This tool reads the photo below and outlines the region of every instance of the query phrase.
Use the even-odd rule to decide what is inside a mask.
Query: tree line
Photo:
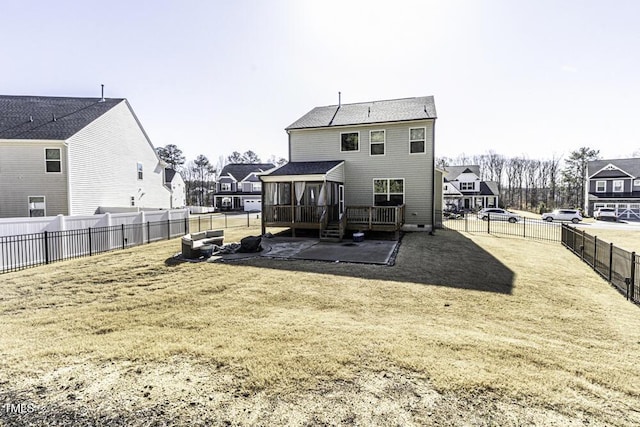
[[[585,204],[587,169],[588,162],[599,159],[599,151],[588,147],[582,147],[573,151],[565,158],[555,156],[550,159],[532,159],[525,156],[508,157],[492,151],[479,155],[469,156],[462,154],[455,158],[442,157],[436,158],[436,165],[440,168],[446,170],[447,166],[478,165],[480,170],[480,179],[484,181],[495,181],[498,187],[499,195],[499,203],[501,207],[533,211],[541,213],[560,207],[584,208]]]
[[[213,206],[214,200],[216,177],[221,172],[225,165],[235,163],[261,163],[260,157],[254,152],[250,150],[243,153],[234,151],[228,156],[219,156],[216,162],[212,162],[203,154],[197,155],[195,159],[187,161],[181,149],[174,144],[170,144],[163,147],[157,147],[156,151],[159,157],[171,168],[180,173],[185,183],[186,203],[190,206]],[[278,166],[286,163],[286,159],[282,158],[277,159],[272,155],[265,163],[272,163]]]

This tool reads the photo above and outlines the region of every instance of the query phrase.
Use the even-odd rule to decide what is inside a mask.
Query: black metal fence
[[[0,274],[74,258],[84,257],[106,252],[178,237],[191,232],[198,232],[203,230],[238,227],[247,227],[260,225],[260,215],[255,213],[244,213],[236,214],[228,213],[197,216],[181,219],[133,224],[128,224],[73,230],[46,232],[0,237]]]
[[[615,246],[613,243],[609,243],[587,233],[583,230],[579,230],[573,227],[562,225],[562,244],[578,256],[630,300],[640,305],[640,257],[634,252],[630,252]]]
[[[511,223],[508,218],[500,215],[497,216],[489,214],[485,219],[479,219],[476,214],[469,213],[464,216],[455,218],[451,217],[443,219],[443,227],[446,229],[470,233],[482,233],[520,237],[532,239],[561,242],[561,223],[545,221],[520,217],[517,220],[513,219]]]

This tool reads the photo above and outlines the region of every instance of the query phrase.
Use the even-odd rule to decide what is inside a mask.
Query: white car
[[[612,208],[608,208],[602,207],[604,208],[600,208],[594,212],[594,218],[597,220],[608,220],[617,221],[617,218],[616,209]]]
[[[549,213],[542,214],[542,220],[546,221],[551,222],[555,220],[560,221],[570,221],[575,224],[583,220],[583,218],[579,210],[573,209],[557,209]]]
[[[514,223],[520,220],[520,217],[516,214],[512,212],[503,209],[497,208],[485,208],[478,212],[477,217],[482,220],[500,220],[509,221],[510,223]]]

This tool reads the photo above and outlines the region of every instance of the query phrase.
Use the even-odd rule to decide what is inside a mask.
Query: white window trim
[[[471,181],[461,181],[460,183],[459,181],[460,191],[476,191],[475,186],[475,182]],[[471,186],[470,190],[469,188],[462,189],[464,183],[465,186],[470,184]]]
[[[44,150],[44,164],[45,168],[44,169],[45,173],[50,174],[61,174],[63,173],[62,162],[62,149],[57,147],[45,147]],[[47,150],[58,150],[60,154],[60,158],[61,159],[57,160],[60,164],[60,171],[58,172],[51,172],[47,171],[47,161],[57,161],[55,160],[47,160],[46,154]]]
[[[343,153],[355,153],[360,152],[361,143],[360,132],[361,131],[351,131],[349,132],[341,132],[340,135],[339,144],[340,152]],[[358,150],[351,150],[343,151],[342,148],[342,135],[347,134],[352,134],[354,133],[358,135]]]
[[[136,174],[137,180],[141,181],[144,180],[144,167],[143,162],[138,161],[136,164]]]
[[[408,151],[410,155],[426,155],[427,151],[427,132],[426,127],[411,127],[413,128],[409,128],[409,142]],[[412,140],[411,137],[411,131],[415,129],[423,129],[424,131],[424,140]],[[424,141],[424,151],[422,152],[416,152],[412,153],[411,150],[411,143],[413,142],[417,142],[419,141]]]
[[[595,190],[595,192],[602,193],[606,192],[606,181],[598,180],[600,181],[596,181]],[[598,189],[599,184],[603,184],[603,187],[605,187],[601,190]]]
[[[257,182],[253,182],[252,185],[252,191],[254,192],[261,191],[262,187],[262,183]]]
[[[640,179],[635,179],[633,182],[633,186],[640,187]]]
[[[382,157],[386,156],[386,130],[384,129],[375,129],[369,131],[369,153],[370,157]],[[374,132],[383,132],[384,137],[382,142],[372,142],[371,134]],[[381,154],[372,154],[371,150],[371,146],[374,144],[382,144],[383,146],[383,153]]]
[[[43,198],[44,208],[44,215],[46,218],[46,196],[42,195],[30,195],[32,196],[27,196],[27,211],[28,217],[31,217],[30,212],[31,212],[30,201],[31,198],[39,197]]]
[[[223,191],[227,192],[231,192],[232,190],[232,183],[220,183],[220,191],[223,192]],[[225,189],[225,186],[228,186],[228,189]]]
[[[406,200],[406,189],[405,191],[406,182],[405,178],[373,178],[372,181],[372,206],[375,206],[375,198],[376,194],[384,194],[382,193],[375,193],[375,181],[378,180],[385,180],[389,182],[389,181],[394,180],[401,180],[403,183],[403,190],[402,194],[403,200],[403,204],[405,204]],[[389,197],[389,196],[393,194],[394,195],[401,194],[399,193],[390,193],[388,190],[386,194],[387,196],[387,201]],[[389,184],[388,186],[386,187],[389,188]]]
[[[624,192],[624,180],[613,180],[613,183],[612,192],[620,193]],[[616,190],[616,183],[622,183],[621,188],[620,190]]]

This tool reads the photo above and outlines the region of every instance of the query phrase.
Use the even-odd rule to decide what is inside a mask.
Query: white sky
[[[376,1],[282,0],[188,1],[182,0],[36,1],[0,0],[3,24],[0,28],[0,93],[9,95],[100,96],[100,83],[105,84],[107,97],[127,97],[155,146],[178,144],[189,160],[202,153],[215,163],[219,156],[253,149],[265,160],[271,155],[287,157],[287,135],[283,129],[315,106],[337,104],[337,92],[341,90],[343,103],[434,95],[439,118],[436,123],[436,155],[452,157],[495,151],[509,156],[522,155],[540,159],[564,155],[583,145],[600,150],[604,158],[629,157],[640,150],[639,120],[640,112],[640,1],[504,0]]]

